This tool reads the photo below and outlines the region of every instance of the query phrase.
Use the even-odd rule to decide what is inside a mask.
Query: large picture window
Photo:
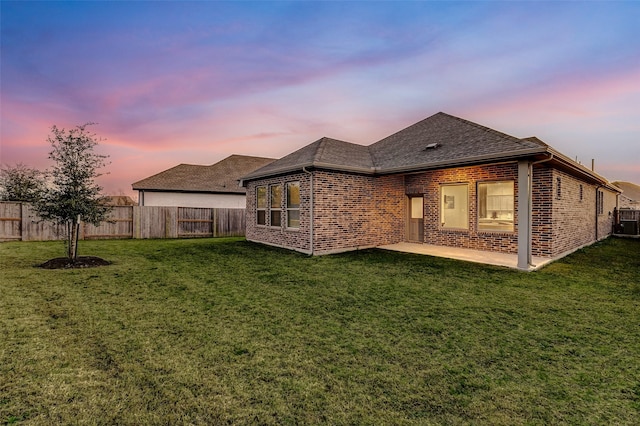
[[[256,223],[259,225],[266,225],[266,218],[267,198],[267,194],[266,187],[262,186],[256,187],[256,204],[257,210]]]
[[[468,184],[454,184],[450,185],[441,185],[441,224],[443,228],[464,229],[468,229],[468,209]]]
[[[300,224],[300,187],[299,182],[291,182],[287,184],[287,228],[299,228]]]
[[[478,183],[478,229],[482,231],[501,231],[512,232],[514,229],[514,181],[503,181],[501,182],[488,182]]]
[[[281,227],[282,197],[282,187],[279,185],[270,186],[270,226]]]

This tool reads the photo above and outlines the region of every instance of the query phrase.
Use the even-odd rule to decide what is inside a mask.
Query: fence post
[[[140,239],[141,228],[141,207],[139,206],[132,206],[132,238],[135,239]]]
[[[26,226],[26,222],[28,215],[26,211],[27,207],[26,207],[25,203],[20,203],[20,212],[21,216],[20,227],[20,233],[21,241],[23,241],[27,240],[26,233],[25,231],[29,228]]]
[[[166,209],[165,212],[165,233],[164,237],[167,238],[169,238],[170,232],[170,225],[171,217],[169,209]]]
[[[179,219],[179,207],[165,207],[165,238],[178,238],[179,232],[178,233],[179,227],[178,221]]]
[[[218,209],[214,208],[212,210],[212,237],[214,237],[214,238],[218,236]]]

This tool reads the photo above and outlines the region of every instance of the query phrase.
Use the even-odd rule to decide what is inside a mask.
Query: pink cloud
[[[603,112],[602,105],[613,99],[621,99],[631,95],[636,97],[635,102],[640,101],[640,69],[623,70],[617,74],[587,78],[565,78],[561,80],[557,80],[545,87],[530,87],[527,91],[508,96],[501,97],[495,100],[465,108],[465,113],[481,119],[492,117],[501,117],[501,121],[524,122],[535,125],[543,125],[547,123],[577,119],[589,126],[589,120],[606,115],[637,113],[638,109],[634,111],[627,108],[632,106],[622,102],[618,104],[617,110],[609,109]],[[634,123],[640,127],[640,120]]]

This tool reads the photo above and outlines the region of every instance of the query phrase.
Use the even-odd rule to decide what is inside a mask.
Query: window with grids
[[[279,185],[271,185],[270,188],[270,226],[279,227],[281,226],[282,204],[282,187]]]
[[[291,182],[287,184],[287,228],[299,228],[300,224],[300,186],[299,182]]]
[[[266,187],[260,186],[256,188],[256,208],[257,206],[256,223],[259,225],[266,225],[267,196]]]
[[[468,229],[469,218],[468,203],[468,184],[441,185],[441,224],[443,228],[462,229]]]
[[[597,192],[597,198],[596,202],[597,214],[600,215],[604,213],[604,192],[599,190]]]
[[[503,231],[512,232],[514,229],[514,181],[502,181],[500,182],[484,182],[478,183],[478,229],[482,231]]]

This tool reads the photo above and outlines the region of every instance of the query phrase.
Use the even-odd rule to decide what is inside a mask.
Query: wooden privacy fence
[[[228,236],[245,236],[245,209],[136,206],[115,206],[111,212],[109,219],[98,226],[85,223],[81,224],[80,239],[126,239],[219,237]],[[64,238],[64,227],[55,226],[49,222],[41,221],[28,204],[11,202],[0,202],[0,241],[20,240],[25,241],[37,241],[58,240]]]

